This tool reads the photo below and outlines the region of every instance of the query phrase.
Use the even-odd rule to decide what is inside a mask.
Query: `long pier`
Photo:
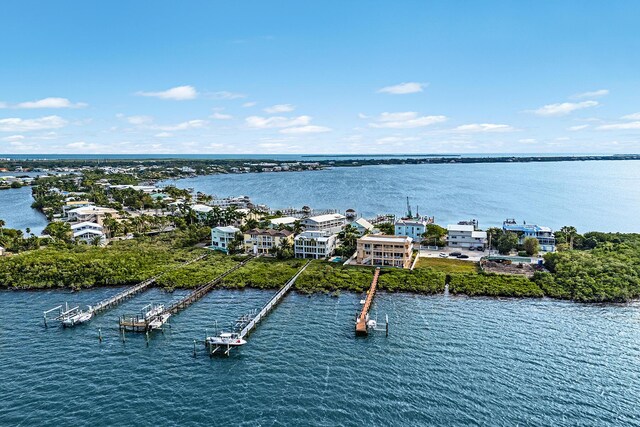
[[[176,269],[181,268],[205,258],[209,254],[204,254],[171,269],[158,274],[138,284],[126,289],[115,295],[100,302],[93,306],[90,306],[89,311],[94,314],[119,304],[122,301],[132,296],[145,290],[159,278],[165,274]]]
[[[369,318],[368,314],[371,307],[376,290],[379,276],[380,272],[379,266],[375,271],[373,279],[370,287],[367,293],[367,296],[365,302],[359,315],[357,318],[355,328],[356,335],[368,335],[368,327],[367,323]]]
[[[154,329],[161,329],[171,315],[175,314],[181,310],[186,308],[203,297],[227,276],[243,266],[255,257],[250,256],[214,279],[199,287],[171,305],[167,307],[157,306],[152,307],[146,314],[136,316],[128,315],[123,315],[119,320],[119,328],[124,331],[143,332],[147,332]]]
[[[295,283],[297,279],[312,261],[308,260],[305,264],[265,305],[249,323],[240,331],[239,336],[240,339],[244,339],[257,325],[280,301],[282,299]]]

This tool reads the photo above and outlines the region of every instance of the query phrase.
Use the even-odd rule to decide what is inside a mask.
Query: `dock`
[[[176,269],[183,267],[203,259],[209,255],[207,254],[203,254],[180,265],[170,270],[165,271],[152,277],[129,288],[128,288],[113,296],[97,303],[89,308],[89,310],[93,315],[99,312],[115,306],[124,300],[129,298],[145,290],[160,277],[165,274]]]
[[[245,339],[270,312],[282,299],[294,285],[297,279],[304,271],[311,262],[309,259],[286,284],[264,305],[260,311],[251,313],[243,316],[236,322],[235,332],[229,333],[221,333],[216,336],[205,337],[205,346],[211,358],[217,353],[229,355],[232,348],[238,347],[246,343]],[[194,342],[194,356],[195,354],[195,340]]]
[[[257,325],[280,301],[287,293],[295,283],[297,279],[304,271],[310,263],[312,261],[307,261],[304,266],[300,268],[296,274],[275,294],[255,316],[252,320],[247,323],[242,329],[239,334],[240,339],[244,339]]]
[[[124,315],[119,318],[119,327],[121,331],[142,332],[147,332],[161,328],[168,320],[170,316],[186,308],[203,297],[225,278],[225,277],[243,266],[255,257],[250,256],[214,279],[200,286],[181,299],[166,307],[162,306],[154,306],[150,309],[138,315]]]
[[[357,336],[364,336],[368,335],[368,331],[369,311],[373,302],[373,299],[375,295],[378,280],[380,272],[379,266],[375,271],[373,279],[370,287],[367,292],[367,296],[364,304],[361,311],[356,320],[355,331]]]

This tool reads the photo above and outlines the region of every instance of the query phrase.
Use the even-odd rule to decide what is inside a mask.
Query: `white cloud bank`
[[[283,129],[278,132],[286,134],[305,134],[322,133],[331,131],[332,129],[324,126],[310,125],[306,125],[308,126],[292,127]]]
[[[168,89],[168,90],[156,92],[145,92],[141,91],[136,94],[140,96],[153,97],[162,99],[173,100],[188,100],[195,99],[198,94],[195,88],[192,86],[185,85],[187,86],[180,86]]]
[[[246,118],[245,121],[248,127],[261,129],[306,126],[310,124],[311,120],[310,116],[303,115],[301,116],[290,118],[279,116],[270,117],[252,116]]]
[[[571,97],[574,99],[587,99],[601,97],[606,96],[611,92],[607,89],[601,89],[599,90],[591,91],[575,94]]]
[[[41,130],[46,129],[55,129],[63,127],[67,124],[67,121],[60,117],[55,115],[32,119],[10,118],[0,119],[0,132],[24,132]]]
[[[369,123],[369,126],[375,128],[383,128],[402,129],[423,127],[446,121],[447,117],[442,115],[426,116],[419,116],[417,112],[396,112],[394,113],[384,112],[378,117],[377,122]]]
[[[515,128],[509,125],[501,124],[482,123],[480,124],[472,124],[462,125],[455,128],[454,131],[462,133],[480,133],[503,132],[511,132],[516,130]]]
[[[533,113],[540,116],[561,116],[569,114],[574,111],[578,110],[597,106],[600,104],[596,101],[585,101],[581,102],[573,103],[570,102],[551,104],[546,105],[535,110],[533,110]]]
[[[31,101],[22,102],[14,105],[9,104],[4,102],[0,102],[0,108],[29,109],[49,109],[72,108],[82,108],[87,107],[88,104],[80,102],[76,103],[72,103],[69,99],[58,97],[48,97],[42,99]]]
[[[397,95],[418,93],[423,91],[426,85],[422,83],[414,82],[405,82],[400,84],[384,87],[376,91],[379,93],[383,93]]]
[[[264,108],[265,112],[270,114],[283,113],[290,112],[294,111],[295,107],[293,105],[289,104],[278,104],[270,107]]]

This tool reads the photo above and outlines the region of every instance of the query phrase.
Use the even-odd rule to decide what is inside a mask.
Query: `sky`
[[[640,153],[640,5],[639,1],[426,1],[210,1],[125,1],[91,2],[75,0],[60,2],[22,0],[3,4],[0,19],[0,154],[128,154],[447,153]]]

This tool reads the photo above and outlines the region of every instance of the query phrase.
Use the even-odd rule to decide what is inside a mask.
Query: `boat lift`
[[[80,306],[69,308],[68,303],[65,303],[64,307],[61,305],[45,311],[43,312],[44,326],[48,328],[48,322],[54,321],[61,323],[63,327],[70,327],[87,322],[92,318],[93,314],[91,307],[86,311],[80,309]],[[55,313],[52,316],[51,313]]]

